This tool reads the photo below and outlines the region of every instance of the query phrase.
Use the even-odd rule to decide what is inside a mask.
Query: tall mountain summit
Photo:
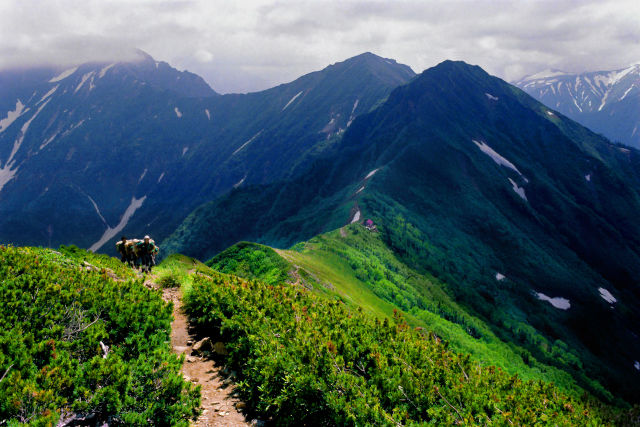
[[[610,71],[599,71],[574,74],[556,70],[548,70],[525,77],[513,83],[546,105],[558,111],[614,141],[638,148],[640,148],[640,64],[635,64],[626,68]]]
[[[75,244],[99,251],[121,233],[153,234],[158,240],[169,234],[190,211],[200,204],[242,185],[271,182],[297,173],[317,155],[332,146],[358,115],[369,111],[389,94],[393,88],[415,76],[409,67],[366,53],[266,91],[243,95],[219,95],[199,77],[186,71],[181,72],[139,51],[137,61],[103,64],[85,64],[65,70],[41,69],[0,72],[0,241],[21,244],[44,245]]]

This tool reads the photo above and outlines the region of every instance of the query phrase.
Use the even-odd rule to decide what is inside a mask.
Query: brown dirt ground
[[[210,359],[191,355],[192,347],[195,342],[195,338],[189,334],[188,319],[182,311],[182,296],[179,288],[173,289],[163,289],[163,300],[173,302],[173,317],[171,337],[171,345],[175,354],[185,354],[185,362],[182,369],[185,379],[201,386],[202,405],[201,405],[202,413],[193,425],[197,427],[226,426],[248,426],[257,424],[247,420],[240,410],[245,405],[234,394],[234,384],[223,375],[224,367]],[[159,288],[152,280],[148,280],[147,284],[157,289]]]

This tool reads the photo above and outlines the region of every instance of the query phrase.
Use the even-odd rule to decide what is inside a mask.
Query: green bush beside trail
[[[392,321],[381,321],[358,310],[351,310],[342,303],[325,299],[294,285],[271,285],[257,281],[245,281],[232,276],[214,274],[213,277],[198,276],[185,300],[185,308],[192,321],[204,334],[227,343],[228,362],[238,373],[238,388],[253,413],[282,425],[384,425],[434,423],[439,425],[464,424],[533,425],[599,425],[615,421],[615,412],[587,396],[577,398],[564,394],[553,385],[539,381],[524,381],[497,368],[483,366],[470,360],[469,356],[457,354],[448,349],[448,344],[427,330],[410,328],[398,314]]]
[[[114,259],[92,255],[73,247],[61,248],[62,253],[45,249],[0,247],[0,379],[0,420],[8,420],[9,424],[53,425],[62,417],[79,416],[116,425],[186,425],[197,413],[200,400],[199,391],[184,380],[180,372],[182,361],[171,353],[169,341],[172,306],[162,301],[158,293],[145,287],[141,279],[113,280],[113,271],[105,269],[105,264],[118,270],[122,267]],[[123,271],[125,277],[133,276]]]
[[[250,242],[239,242],[225,250],[208,261],[205,264],[215,270],[224,273],[237,275],[241,277],[258,279],[269,284],[284,282],[291,279],[287,273],[292,267],[270,247]]]

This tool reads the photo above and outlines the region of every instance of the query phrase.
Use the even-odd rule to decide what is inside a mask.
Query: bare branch
[[[451,408],[455,410],[461,421],[462,420],[464,419],[461,414],[456,407],[451,404],[440,392],[438,387],[435,387],[435,389],[437,393]]]
[[[469,381],[469,378],[467,374],[462,366],[458,360],[458,366],[459,366],[467,381]]]
[[[11,364],[6,370],[0,379],[0,383],[3,380],[12,368],[14,365],[15,364]]]

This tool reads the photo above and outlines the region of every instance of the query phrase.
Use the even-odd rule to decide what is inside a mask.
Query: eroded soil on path
[[[257,424],[249,422],[241,412],[245,405],[235,396],[233,382],[223,374],[224,367],[210,359],[199,356],[192,355],[192,348],[195,343],[195,337],[190,335],[187,317],[182,311],[182,296],[179,288],[163,289],[163,300],[173,302],[173,314],[174,320],[172,324],[171,343],[174,354],[185,354],[185,362],[182,369],[184,377],[193,383],[201,385],[202,405],[201,403],[202,413],[194,425],[198,427],[221,426],[248,426]],[[159,288],[155,283],[149,283],[152,287]]]

